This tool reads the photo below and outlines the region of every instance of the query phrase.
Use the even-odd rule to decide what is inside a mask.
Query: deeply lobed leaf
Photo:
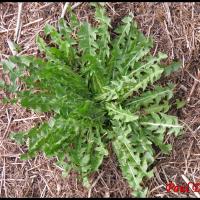
[[[88,176],[93,172],[97,171],[102,162],[104,157],[108,155],[107,144],[111,142],[118,159],[123,174],[133,191],[134,196],[142,197],[146,195],[148,189],[143,189],[141,185],[144,178],[152,177],[152,171],[147,170],[154,161],[155,152],[152,146],[154,144],[166,153],[170,151],[170,145],[164,144],[165,133],[179,135],[182,129],[176,117],[165,114],[170,108],[169,100],[173,95],[173,86],[162,87],[158,85],[152,86],[161,76],[177,70],[178,65],[172,65],[170,69],[160,65],[160,60],[167,58],[165,54],[160,53],[156,56],[150,56],[150,50],[153,44],[152,40],[145,37],[138,29],[132,15],[125,17],[122,22],[114,31],[115,36],[111,37],[110,31],[111,27],[111,21],[106,15],[106,10],[98,4],[93,4],[96,10],[95,15],[97,26],[93,26],[87,22],[80,23],[74,14],[70,11],[70,21],[68,25],[63,19],[58,22],[58,29],[48,24],[44,30],[46,37],[52,41],[49,45],[43,38],[37,36],[36,40],[39,50],[45,55],[44,59],[31,56],[14,56],[2,62],[5,76],[9,74],[11,82],[1,81],[0,85],[9,92],[15,93],[22,106],[36,111],[53,113],[51,119],[37,127],[33,128],[24,134],[20,133],[12,136],[21,144],[27,143],[29,151],[21,157],[26,159],[36,156],[38,152],[44,152],[47,157],[56,157],[58,160],[57,164],[63,168],[65,176],[71,169],[78,171],[81,176],[85,186],[89,186]],[[25,87],[21,91],[18,81]]]

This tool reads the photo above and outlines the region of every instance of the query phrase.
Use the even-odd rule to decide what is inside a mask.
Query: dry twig
[[[193,75],[192,75],[187,71],[192,78],[194,78],[194,82],[191,90],[189,95],[187,99],[187,102],[189,102],[192,95],[197,85],[200,81],[200,71],[198,68],[197,77],[198,78],[193,77]]]
[[[15,31],[14,40],[14,42],[17,42],[18,38],[19,40],[20,32],[21,21],[21,17],[22,7],[23,3],[20,3],[19,1],[18,6],[18,12],[17,23]]]
[[[59,18],[64,18],[64,16],[66,12],[68,5],[69,7],[69,2],[66,2],[62,11],[61,17]]]
[[[200,198],[200,194],[197,192],[193,191],[192,185],[190,183],[189,185],[190,189],[192,190],[197,198]],[[188,184],[190,182],[188,178],[184,175],[183,174],[181,175],[184,181]]]
[[[91,196],[92,187],[93,189],[94,187],[102,176],[103,176],[104,172],[103,172],[100,174],[99,175],[93,183],[90,188],[88,194],[88,198],[92,197]]]

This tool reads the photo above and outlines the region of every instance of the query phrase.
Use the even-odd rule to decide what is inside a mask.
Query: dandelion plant
[[[174,85],[170,84],[163,87],[156,81],[165,76],[165,73],[169,74],[170,68],[161,66],[160,62],[168,56],[161,52],[156,56],[152,56],[150,51],[153,46],[153,39],[145,37],[137,27],[132,15],[126,16],[115,29],[111,27],[111,20],[106,15],[104,7],[96,3],[95,8],[95,26],[87,22],[80,22],[71,10],[68,24],[64,19],[59,20],[57,28],[49,24],[44,27],[45,39],[37,35],[36,42],[42,56],[13,56],[2,62],[4,76],[9,74],[10,82],[1,81],[1,85],[5,91],[15,94],[12,99],[12,103],[19,102],[24,107],[38,112],[51,113],[51,119],[23,133],[15,133],[12,137],[17,141],[28,146],[28,153],[21,155],[21,159],[29,159],[36,156],[38,152],[43,152],[45,156],[57,158],[57,164],[67,173],[71,170],[77,171],[85,186],[89,186],[89,175],[99,169],[105,156],[108,156],[108,145],[110,143],[117,157],[123,176],[128,182],[133,192],[133,196],[142,197],[147,194],[147,190],[141,185],[144,178],[152,177],[153,173],[148,167],[154,162],[155,150],[153,146],[157,146],[162,152],[167,153],[171,148],[169,144],[164,144],[165,134],[172,134],[178,136],[183,126],[179,125],[177,117],[166,114],[170,108],[170,100],[173,96]]]

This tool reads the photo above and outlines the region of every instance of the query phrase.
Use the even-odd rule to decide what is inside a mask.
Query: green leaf
[[[90,187],[91,186],[87,177],[84,177],[83,180],[83,186],[89,189]]]
[[[10,134],[10,138],[11,140],[15,140],[17,144],[21,145],[25,143],[25,139],[27,134],[26,134],[22,132],[17,132],[19,133],[12,133]]]
[[[130,31],[131,23],[131,21],[134,19],[130,16],[126,17],[121,21],[125,24],[123,25],[118,27],[115,31],[116,33],[120,34],[118,38],[117,37],[117,41],[115,45],[117,46],[121,44],[124,39],[125,36],[128,35],[129,31]]]
[[[123,108],[121,107],[117,108],[114,104],[107,104],[107,106],[106,106],[109,112],[109,116],[110,115],[112,116],[114,120],[120,120],[124,122],[129,122],[134,121],[138,119],[138,116],[133,114],[128,110],[121,109]]]
[[[95,49],[97,48],[97,45],[95,41],[96,39],[96,30],[94,28],[93,29],[89,23],[83,23],[80,28],[80,30],[78,34],[79,38],[79,46],[82,51],[83,51],[83,55],[87,55],[88,54],[94,56],[96,55]]]
[[[164,71],[165,72],[163,72],[165,76],[167,76],[176,71],[179,70],[182,65],[182,63],[178,61],[179,62],[174,62],[170,65],[169,66],[165,66]]]
[[[20,159],[25,161],[31,158],[26,154],[22,154],[24,155],[20,155]]]
[[[182,100],[177,99],[175,105],[176,103],[177,109],[179,109],[185,106],[186,102]]]
[[[1,80],[0,81],[0,88],[3,88],[5,86],[5,82]]]

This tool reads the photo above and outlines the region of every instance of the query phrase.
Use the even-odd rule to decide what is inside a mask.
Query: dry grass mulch
[[[200,58],[200,3],[135,3],[107,3],[106,8],[114,26],[126,15],[131,11],[134,15],[139,27],[146,36],[150,36],[154,37],[155,45],[151,53],[156,54],[159,50],[168,54],[167,64],[172,62],[172,60],[181,60],[183,69],[169,77],[169,80],[177,84],[175,97],[186,101],[186,105],[181,109],[171,109],[171,113],[178,116],[185,127],[185,131],[183,135],[175,140],[173,137],[166,138],[166,142],[173,144],[173,152],[169,155],[164,155],[159,152],[156,156],[156,163],[154,169],[156,177],[144,182],[149,189],[148,197],[199,197],[191,191],[189,194],[179,193],[166,193],[166,183],[172,181],[178,185],[185,184],[183,175],[188,178],[191,182],[200,182],[200,114]],[[54,160],[48,160],[41,155],[29,161],[21,161],[18,156],[27,149],[25,147],[21,147],[12,142],[8,137],[11,131],[27,130],[47,117],[21,108],[20,105],[3,105],[0,100],[0,197],[130,197],[130,190],[127,184],[123,179],[119,169],[114,155],[106,158],[99,172],[91,176],[93,187],[89,191],[83,188],[75,173],[71,172],[69,176],[64,179],[61,175],[61,170],[54,165]],[[28,54],[37,55],[38,51],[35,42],[35,36],[42,32],[43,26],[47,23],[55,25],[62,12],[64,5],[63,3],[42,3],[34,2],[28,3],[23,3],[21,18],[22,23],[19,29],[19,34],[15,35],[17,23],[18,9],[18,3],[0,3],[0,60],[8,58],[12,53],[9,44],[9,40],[15,40],[22,48],[20,54]],[[73,8],[80,20],[93,20],[93,12],[87,3],[82,3]],[[4,91],[0,91],[0,98],[5,95]],[[0,79],[2,69],[0,66]]]

